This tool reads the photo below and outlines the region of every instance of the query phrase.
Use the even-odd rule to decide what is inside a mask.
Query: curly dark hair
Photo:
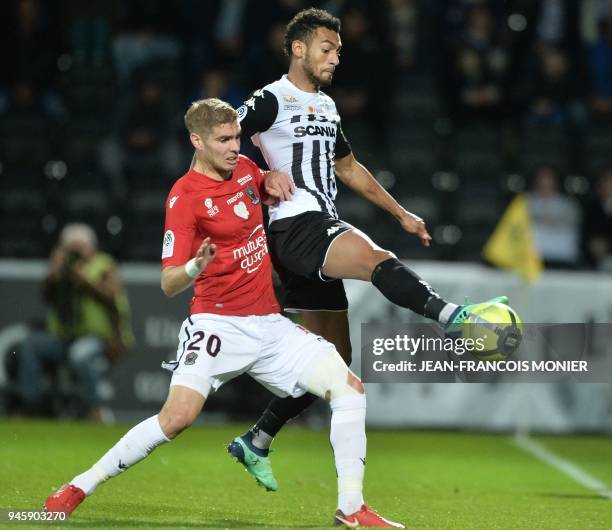
[[[299,40],[308,43],[312,37],[317,28],[324,27],[339,34],[341,27],[341,23],[339,19],[323,9],[310,8],[301,11],[295,15],[287,25],[284,40],[284,50],[287,56],[291,57],[292,53],[292,41]]]

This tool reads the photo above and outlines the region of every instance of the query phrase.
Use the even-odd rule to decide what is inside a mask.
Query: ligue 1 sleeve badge
[[[251,201],[253,205],[257,205],[260,201],[259,197],[252,186],[248,185],[246,189],[246,192],[248,197]]]

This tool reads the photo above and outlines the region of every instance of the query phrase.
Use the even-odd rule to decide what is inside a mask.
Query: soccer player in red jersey
[[[295,324],[278,313],[279,307],[272,288],[272,271],[263,224],[261,200],[290,198],[293,188],[288,174],[274,172],[264,174],[249,158],[239,155],[241,130],[235,109],[220,100],[208,99],[195,102],[186,113],[185,122],[196,153],[195,165],[171,188],[166,205],[166,224],[163,242],[161,288],[167,296],[173,296],[194,284],[190,315],[184,322],[180,332],[176,360],[162,364],[173,373],[167,399],[160,412],[135,426],[89,469],[78,475],[46,500],[45,507],[48,512],[63,512],[68,515],[104,481],[121,473],[144,458],[158,446],[170,441],[192,424],[199,414],[209,393],[245,371],[279,397],[300,397],[308,392],[328,400],[332,411],[330,439],[334,452],[338,481],[338,510],[333,521],[349,526],[404,527],[383,518],[365,505],[362,493],[366,451],[365,420],[366,402],[363,384],[349,369],[331,343]]]

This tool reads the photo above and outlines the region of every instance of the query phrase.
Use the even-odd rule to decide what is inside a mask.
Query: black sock
[[[274,438],[285,423],[298,416],[315,401],[318,399],[315,395],[308,393],[298,398],[287,397],[285,398],[274,397],[267,408],[251,430],[259,429]]]
[[[438,320],[440,312],[447,302],[440,298],[430,285],[422,279],[415,273],[395,258],[391,258],[378,264],[373,271],[371,281],[388,300],[397,305],[410,309],[418,314],[434,320]]]

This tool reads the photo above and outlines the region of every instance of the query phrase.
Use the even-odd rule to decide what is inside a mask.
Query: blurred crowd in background
[[[480,260],[482,247],[512,195],[527,191],[538,246],[548,267],[612,268],[612,0],[324,0],[130,0],[14,0],[1,3],[0,112],[0,257],[44,258],[66,222],[86,222],[96,230],[102,248],[124,260],[159,260],[165,196],[173,181],[187,170],[192,154],[182,121],[185,108],[195,99],[216,96],[237,106],[254,90],[280,77],[288,68],[282,45],[285,24],[298,10],[315,5],[342,17],[343,57],[328,92],[337,102],[345,131],[357,156],[405,207],[425,218],[435,240],[431,249],[423,250],[410,237],[397,237],[394,221],[342,187],[337,206],[343,218],[366,229],[374,239],[403,258]],[[247,138],[243,140],[243,152],[263,163]]]

